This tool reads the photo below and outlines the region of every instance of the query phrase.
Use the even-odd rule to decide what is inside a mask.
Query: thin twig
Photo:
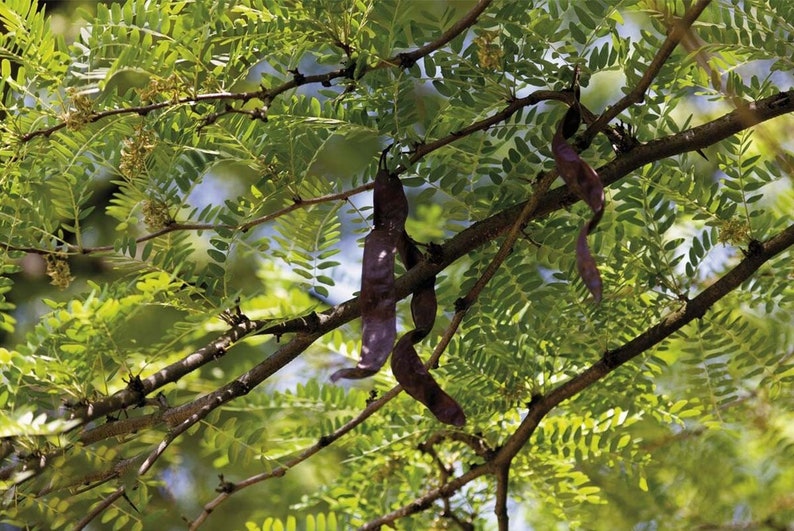
[[[90,124],[108,117],[129,114],[146,115],[154,111],[179,105],[195,105],[202,102],[233,101],[247,102],[253,99],[260,99],[266,102],[270,102],[282,93],[303,85],[315,83],[327,84],[336,79],[350,76],[350,68],[344,68],[323,74],[294,76],[294,78],[273,89],[262,89],[244,92],[222,92],[201,94],[183,97],[172,100],[116,109],[111,109],[93,113],[87,118]],[[476,22],[477,18],[493,0],[479,0],[475,7],[460,20],[446,31],[437,39],[413,51],[399,54],[392,58],[381,62],[370,70],[403,65],[407,62],[415,61],[440,48]],[[36,130],[20,135],[20,140],[25,143],[37,137],[47,137],[66,127],[66,121],[62,121],[52,126]],[[225,110],[217,114],[225,114]]]
[[[604,112],[587,130],[583,136],[584,143],[589,144],[595,134],[603,129],[612,120],[631,105],[642,102],[649,87],[674,50],[691,26],[712,0],[697,0],[673,26],[637,85],[625,96]]]
[[[460,35],[467,29],[476,23],[477,19],[492,2],[492,0],[479,0],[471,10],[442,34],[438,39],[410,52],[402,53],[380,63],[377,67],[392,65],[398,65],[402,67],[406,67],[410,66],[420,59],[441,48],[450,42],[451,40]]]
[[[340,200],[346,200],[353,196],[373,188],[375,182],[369,182],[349,190],[308,199],[298,199],[286,207],[238,225],[183,222],[173,223],[159,230],[135,239],[137,245],[173,232],[191,230],[217,230],[221,229],[246,232],[253,227],[266,223],[299,209],[322,203]],[[555,100],[570,103],[571,97],[567,92],[539,90],[523,98],[513,100],[506,108],[490,117],[479,121],[451,134],[427,144],[419,145],[410,158],[410,163],[414,164],[430,153],[474,133],[486,130],[496,124],[506,120],[521,108],[548,100]],[[0,242],[0,248],[42,255],[67,253],[72,254],[89,254],[113,251],[116,248],[112,245],[85,247],[69,244],[55,250],[13,245],[6,242]],[[395,174],[403,172],[408,168],[401,166],[394,170]],[[587,110],[584,117],[593,116]]]
[[[234,229],[244,232],[255,226],[265,223],[291,212],[297,209],[326,202],[341,200],[346,200],[353,196],[371,189],[374,187],[374,182],[370,182],[349,190],[308,199],[303,199],[295,200],[293,204],[266,215],[239,225]]]
[[[210,93],[179,98],[178,99],[136,106],[99,111],[91,114],[87,119],[90,124],[108,117],[129,114],[145,115],[156,110],[185,104],[192,105],[202,102],[210,101],[239,100],[244,102],[262,95],[263,91],[251,91],[253,92],[230,93],[231,92]],[[39,136],[48,137],[67,126],[67,122],[63,121],[50,127],[32,131],[20,136],[21,142],[27,142]]]
[[[475,132],[486,130],[496,124],[505,121],[518,111],[524,107],[548,100],[555,100],[569,103],[573,102],[573,95],[566,91],[538,90],[525,97],[511,100],[505,109],[487,118],[474,123],[450,135],[429,143],[419,145],[408,161],[413,164],[429,153],[455,141],[459,138],[469,135]]]
[[[109,495],[100,503],[95,507],[83,518],[75,524],[72,531],[80,531],[86,527],[90,522],[104,511],[117,500],[125,495],[125,487],[122,486],[117,488],[114,492]]]

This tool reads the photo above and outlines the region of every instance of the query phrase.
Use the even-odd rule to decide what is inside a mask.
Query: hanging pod
[[[422,254],[408,236],[404,228],[408,212],[408,203],[399,176],[388,171],[384,162],[388,147],[381,155],[373,193],[374,213],[374,227],[365,239],[360,296],[362,323],[362,348],[360,360],[356,367],[338,370],[331,376],[331,380],[363,378],[375,374],[384,364],[391,352],[392,356],[391,366],[394,376],[409,395],[426,406],[442,422],[458,426],[465,424],[465,416],[459,405],[443,390],[427,371],[413,346],[429,334],[434,324],[437,308],[434,277],[420,284],[412,293],[411,310],[415,328],[402,336],[395,347],[396,329],[395,255],[399,254],[406,269],[410,270],[423,260]]]

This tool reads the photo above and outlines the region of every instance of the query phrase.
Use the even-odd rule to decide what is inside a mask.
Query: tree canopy
[[[785,0],[474,1],[338,0],[138,0],[85,6],[56,20],[33,0],[5,0],[0,6],[0,165],[0,379],[1,521],[23,528],[194,529],[299,529],[671,528],[789,528],[794,522],[794,311],[794,59],[794,4]]]

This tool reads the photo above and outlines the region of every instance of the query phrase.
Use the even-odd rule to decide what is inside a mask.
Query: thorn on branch
[[[215,351],[212,356],[212,359],[215,360],[221,359],[227,352],[227,350],[225,346],[220,345],[216,347]]]
[[[410,68],[416,64],[416,60],[407,53],[401,53],[397,56],[400,62],[399,64],[400,68],[406,69]]]
[[[266,123],[268,122],[267,111],[266,107],[258,107],[253,109],[249,112],[251,120],[260,120]]]
[[[377,400],[378,396],[378,394],[377,390],[373,389],[369,391],[369,393],[368,397],[365,402],[367,406],[371,405],[373,403]]]
[[[788,105],[791,98],[791,91],[787,92],[783,92],[777,95],[774,100],[769,103],[770,108],[783,107]]]
[[[542,244],[534,239],[530,233],[526,230],[526,225],[524,225],[521,229],[522,234],[527,241],[533,246],[537,248],[541,248]]]
[[[320,325],[320,317],[316,312],[312,311],[311,313],[302,319],[306,328],[307,333],[312,333],[316,332]]]
[[[87,408],[90,404],[87,398],[82,398],[74,402],[70,400],[63,399],[63,406],[66,410],[71,411],[82,408]]]
[[[293,74],[293,80],[297,86],[299,86],[305,83],[306,81],[305,75],[299,72],[300,71],[296,68],[297,69],[288,69],[287,71],[292,74]]]
[[[170,406],[164,393],[160,392],[156,395],[156,403],[158,408],[163,411],[167,410],[171,407]]]
[[[138,395],[137,404],[138,407],[142,407],[146,405],[145,394],[145,389],[142,381],[139,375],[134,375],[130,374],[129,380],[123,380],[127,385],[127,390],[128,390]]]
[[[745,255],[749,257],[758,256],[764,252],[764,248],[762,242],[755,239],[753,239],[749,242],[747,252],[746,250]]]
[[[627,153],[639,145],[641,144],[634,134],[634,130],[632,125],[621,121],[618,125],[614,127],[615,138],[612,144],[613,149],[617,155]]]
[[[134,509],[136,513],[140,514],[140,511],[135,505],[125,492],[123,492],[122,495],[123,499]]]
[[[245,323],[249,323],[250,319],[241,311],[239,296],[235,301],[235,307],[232,309],[226,309],[220,314],[220,318],[231,327],[235,327]]]
[[[231,482],[225,480],[223,474],[219,474],[219,484],[215,490],[216,492],[229,494],[235,491],[235,484]]]

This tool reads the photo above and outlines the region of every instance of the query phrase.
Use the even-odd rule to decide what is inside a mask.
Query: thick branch
[[[605,185],[611,184],[646,164],[682,153],[704,148],[730,136],[749,126],[794,111],[794,90],[778,94],[751,104],[744,109],[734,111],[704,125],[639,146],[597,170]],[[416,286],[436,275],[456,260],[489,241],[501,235],[511,227],[527,203],[523,203],[502,211],[463,230],[441,247],[438,261],[421,263],[396,281],[397,296],[402,299],[412,292]],[[142,380],[142,392],[144,396],[159,388],[166,383],[175,381],[216,357],[245,335],[263,330],[265,324],[257,322],[243,322],[211,344],[184,359]],[[72,412],[72,418],[93,419],[138,403],[142,394],[130,388]],[[358,299],[352,299],[317,315],[317,328],[312,337],[321,335],[359,316]],[[530,219],[536,219],[576,202],[575,197],[563,186],[550,191],[541,198]],[[285,328],[294,323],[290,321],[279,326]]]
[[[794,111],[794,91],[788,91],[755,102],[704,125],[642,145],[597,170],[607,186],[647,163],[708,146],[732,135],[748,126]],[[216,392],[164,413],[164,419],[172,426],[178,424],[211,403],[216,407],[246,393],[291,361],[321,335],[359,316],[358,299],[352,299],[314,317],[310,315],[313,326],[307,329],[303,323],[307,318],[301,318],[277,325],[286,330],[289,326],[306,331],[285,345],[262,363]],[[144,397],[166,384],[174,381],[223,354],[232,344],[248,334],[260,332],[271,324],[264,322],[242,322],[216,341],[184,359],[140,380],[140,385],[123,390],[111,396],[74,410],[71,417],[89,421],[119,410],[139,404]],[[412,292],[416,286],[436,275],[456,260],[513,227],[518,216],[527,207],[527,203],[522,203],[474,224],[454,237],[441,247],[436,261],[422,263],[396,281],[397,296],[402,299]],[[540,200],[530,219],[535,219],[575,202],[575,198],[563,187],[551,191]]]
[[[574,378],[561,385],[544,397],[534,402],[530,412],[513,435],[508,440],[500,451],[504,459],[511,458],[526,442],[540,420],[549,410],[580,392],[630,360],[662,342],[691,321],[701,318],[718,301],[737,288],[765,263],[794,244],[794,226],[793,224],[764,243],[756,242],[751,246],[751,251],[739,264],[679,310],[667,316],[660,322],[621,347],[605,353],[600,360]]]
[[[135,386],[130,386],[110,396],[81,407],[72,408],[69,419],[81,419],[87,422],[107,415],[116,411],[140,404],[146,396],[166,384],[174,382],[205,364],[223,356],[232,345],[247,335],[264,327],[266,322],[262,322],[243,320],[222,336],[183,359],[164,368],[147,377],[137,381]]]
[[[496,474],[497,487],[494,512],[497,518],[498,527],[499,531],[509,531],[509,516],[507,508],[507,504],[509,492],[509,481],[510,463],[504,463],[497,469]]]
[[[219,505],[229,498],[232,493],[269,479],[282,476],[290,469],[296,466],[352,431],[389,402],[401,392],[401,386],[397,385],[379,398],[369,403],[365,409],[357,416],[335,430],[330,434],[324,436],[315,444],[303,450],[295,456],[269,472],[254,475],[230,486],[226,484],[222,493],[205,505],[201,514],[190,525],[191,530],[197,529]],[[425,365],[429,368],[434,367],[452,339],[463,316],[464,312],[457,312],[452,320],[452,324],[445,331]],[[480,455],[477,446],[476,438],[467,438],[460,432],[453,432],[464,437],[457,440],[467,443]],[[483,446],[480,450],[491,455],[492,449],[484,447],[484,441],[480,441]]]
[[[367,523],[360,529],[376,529],[409,515],[419,512],[434,502],[448,496],[476,478],[493,473],[495,466],[507,465],[525,445],[544,416],[562,402],[574,396],[603,378],[618,367],[665,340],[678,330],[693,320],[702,317],[711,306],[737,288],[770,259],[794,245],[794,226],[793,224],[764,243],[756,242],[747,257],[729,272],[678,311],[671,314],[656,325],[618,349],[605,353],[601,359],[577,376],[555,388],[547,395],[533,400],[529,412],[516,430],[499,450],[493,460],[477,467],[441,486],[428,492],[401,508]]]

